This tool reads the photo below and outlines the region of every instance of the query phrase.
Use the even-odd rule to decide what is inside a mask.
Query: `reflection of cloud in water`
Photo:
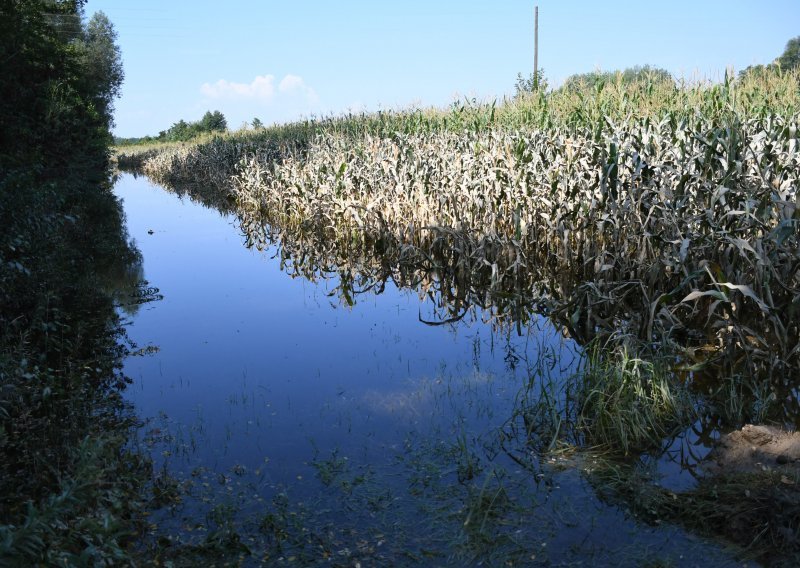
[[[362,401],[366,407],[376,414],[385,414],[401,417],[420,418],[428,414],[432,407],[442,411],[443,397],[463,399],[465,394],[470,393],[485,398],[484,393],[478,393],[476,387],[490,384],[496,378],[493,374],[476,370],[468,375],[458,376],[439,377],[432,379],[425,377],[417,379],[408,379],[407,388],[388,390],[369,389],[363,394]]]

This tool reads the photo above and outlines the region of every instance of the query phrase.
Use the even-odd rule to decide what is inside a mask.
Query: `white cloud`
[[[283,99],[297,100],[306,104],[315,105],[319,99],[315,91],[307,85],[302,77],[290,74],[285,75],[276,86],[276,80],[274,75],[269,74],[261,76],[256,76],[251,83],[239,83],[221,79],[213,83],[204,83],[200,89],[201,93],[209,99],[222,100],[250,100],[271,103],[276,99],[276,95],[280,95]]]
[[[302,77],[295,75],[287,74],[280,82],[278,88],[279,91],[287,95],[300,95],[309,105],[315,105],[319,100],[319,98],[314,90],[306,84]]]
[[[272,75],[265,75],[261,76],[257,76],[250,84],[231,82],[221,79],[214,83],[204,83],[201,87],[201,93],[206,96],[212,99],[255,99],[270,102],[274,96],[276,91],[275,84],[275,77]]]
[[[301,76],[290,74],[285,75],[279,81],[272,73],[257,76],[249,83],[232,81],[221,79],[215,82],[202,84],[199,89],[203,99],[198,102],[197,109],[215,108],[223,112],[228,120],[229,125],[239,124],[243,121],[251,121],[253,117],[258,117],[266,123],[291,121],[318,111],[320,100],[315,90],[309,86]]]
[[[296,91],[301,89],[305,86],[302,78],[296,75],[289,74],[284,77],[281,81],[278,88],[282,92],[287,92]]]

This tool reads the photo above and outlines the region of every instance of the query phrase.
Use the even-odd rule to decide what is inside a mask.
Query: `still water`
[[[127,358],[125,372],[133,381],[126,394],[145,423],[137,444],[153,456],[163,506],[152,514],[152,538],[161,548],[204,550],[230,562],[313,565],[648,565],[735,565],[719,546],[699,539],[672,525],[639,523],[613,503],[601,501],[592,484],[590,460],[567,452],[540,456],[512,433],[535,367],[556,378],[576,370],[581,350],[542,317],[520,328],[504,329],[485,322],[479,309],[459,322],[430,326],[436,312],[417,290],[399,289],[390,281],[380,293],[369,290],[343,302],[335,275],[310,281],[286,271],[275,248],[249,250],[236,218],[126,174],[118,181],[115,192],[123,200],[129,233],[143,254],[145,278],[164,296],[129,313],[128,336],[138,354]]]

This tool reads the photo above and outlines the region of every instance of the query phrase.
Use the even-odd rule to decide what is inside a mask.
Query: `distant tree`
[[[739,78],[741,79],[749,75],[758,75],[766,72],[773,69],[774,65],[771,64],[767,65],[758,64],[747,67],[739,73]]]
[[[594,88],[602,84],[615,82],[619,77],[623,83],[628,84],[647,81],[658,82],[673,82],[674,80],[671,74],[666,69],[645,65],[643,66],[636,66],[620,71],[597,71],[586,73],[573,75],[567,78],[562,88],[568,90],[575,90],[588,87]]]
[[[181,119],[170,128],[167,133],[167,139],[175,141],[184,141],[189,139],[194,136],[193,129],[189,123]]]
[[[635,66],[631,68],[626,68],[622,73],[622,80],[626,83],[642,82],[647,81],[657,82],[661,81],[668,82],[674,82],[674,78],[670,72],[664,69],[648,65],[642,66]]]
[[[219,131],[223,132],[227,130],[227,122],[223,114],[218,110],[216,111],[207,111],[199,122],[199,129],[204,132],[210,132]]]
[[[538,91],[546,91],[548,87],[548,83],[544,73],[544,69],[540,68],[536,76],[532,73],[526,78],[522,73],[518,73],[515,86],[516,92],[516,97],[524,93],[530,93]]]
[[[800,36],[788,40],[783,53],[772,63],[765,65],[760,64],[747,67],[739,73],[739,78],[752,74],[757,74],[770,71],[778,67],[785,71],[791,70],[800,67]]]
[[[800,35],[788,41],[782,55],[777,58],[776,63],[784,70],[791,70],[800,67]]]
[[[255,117],[252,121],[252,127],[253,129],[258,130],[264,128],[264,124],[263,123],[259,118]]]
[[[193,122],[188,122],[182,119],[172,125],[168,130],[159,132],[158,140],[175,141],[187,141],[203,133],[218,132],[223,132],[227,130],[227,122],[223,114],[219,111],[207,111],[199,121]]]

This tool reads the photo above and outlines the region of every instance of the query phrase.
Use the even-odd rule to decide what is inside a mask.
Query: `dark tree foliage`
[[[784,70],[790,70],[800,66],[800,36],[798,36],[789,40],[782,55],[776,59],[776,63]]]
[[[119,391],[125,383],[120,371],[123,350],[119,341],[121,332],[115,292],[139,286],[138,254],[127,239],[119,200],[108,190],[108,157],[112,104],[122,82],[122,70],[113,27],[102,14],[83,25],[83,0],[0,0],[0,566],[132,565],[124,559],[138,479],[124,446],[126,425]]]
[[[101,13],[85,27],[80,23],[84,1],[0,0],[0,61],[3,65],[0,77],[0,163],[3,171],[35,163],[44,171],[55,177],[63,176],[68,168],[76,166],[75,155],[83,156],[82,165],[89,171],[102,170],[107,158],[113,98],[118,94],[122,79],[122,70],[119,50],[114,43],[116,35],[111,24]]]
[[[125,142],[131,144],[152,142],[153,141],[187,141],[199,135],[208,133],[219,132],[225,132],[227,129],[227,120],[219,110],[214,111],[207,111],[199,121],[192,122],[188,122],[182,119],[175,123],[167,131],[161,131],[157,137],[152,137],[148,136],[143,138],[125,139],[121,139],[117,142]]]
[[[219,110],[211,112],[211,111],[206,112],[198,124],[203,131],[210,132],[223,132],[227,130],[227,122],[223,114]]]
[[[225,119],[225,116],[219,110],[206,112],[201,119],[195,122],[187,122],[182,119],[171,126],[169,130],[160,132],[158,136],[158,140],[165,140],[173,142],[184,142],[202,134],[213,132],[225,132],[228,128],[228,123]]]
[[[200,120],[192,122],[188,122],[182,119],[172,125],[169,129],[160,131],[157,136],[150,136],[126,138],[115,138],[114,143],[118,145],[132,145],[145,144],[157,142],[186,142],[200,135],[227,131],[227,121],[222,112],[216,110],[214,111],[207,111]]]

